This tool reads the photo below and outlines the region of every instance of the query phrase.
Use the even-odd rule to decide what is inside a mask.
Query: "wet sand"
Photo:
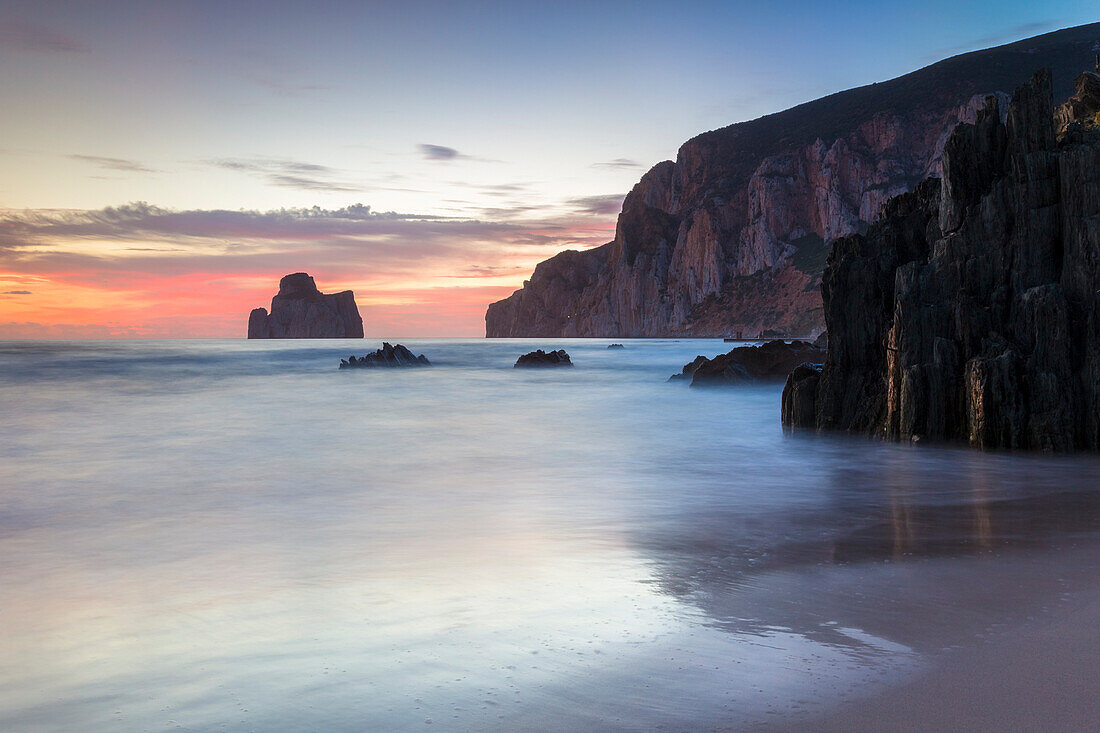
[[[976,587],[989,583],[995,585],[994,597],[985,597],[979,610],[992,615],[1005,614],[1006,621],[982,629],[936,653],[927,654],[922,669],[887,686],[873,686],[865,693],[823,709],[780,712],[778,721],[747,727],[755,731],[1035,731],[1094,731],[1100,718],[1100,590],[1096,583],[1097,547],[1077,547],[1042,558],[1025,558],[1015,565],[1015,577],[971,575],[970,580]],[[935,630],[934,619],[912,619],[928,624],[934,633],[914,642],[918,646],[933,641],[942,631],[957,632],[960,628]],[[1060,594],[1050,593],[1051,582],[1068,589]],[[1048,603],[1035,606],[1036,587]],[[972,601],[986,594],[975,590]],[[952,591],[965,598],[964,588]]]

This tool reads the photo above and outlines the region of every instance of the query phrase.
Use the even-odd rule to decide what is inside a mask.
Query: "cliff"
[[[1092,47],[1100,41],[1100,24],[1092,24],[952,58],[894,80],[838,93],[785,111],[703,134],[683,144],[675,161],[661,162],[646,173],[625,199],[613,242],[587,251],[565,251],[539,265],[520,291],[488,307],[485,330],[488,337],[653,336],[717,336],[773,330],[805,336],[823,328],[819,281],[829,244],[837,238],[864,231],[888,199],[941,172],[941,149],[957,122],[973,122],[988,93],[1015,88],[1040,66],[1052,67],[1059,96],[1070,94],[1074,73],[1092,63]]]
[[[363,324],[351,290],[332,294],[323,294],[317,288],[313,278],[305,273],[294,273],[281,278],[279,292],[272,298],[270,315],[264,308],[256,308],[250,314],[248,324],[248,339],[275,338],[363,338]]]
[[[828,260],[823,280],[823,299],[829,338],[823,369],[802,366],[789,376],[783,396],[783,420],[788,426],[846,430],[896,440],[963,440],[976,447],[1062,451],[1100,448],[1100,132],[1095,115],[1100,106],[1100,71],[1079,76],[1073,98],[1054,113],[1051,72],[1044,70],[1015,92],[1003,122],[998,98],[990,98],[973,125],[960,125],[949,139],[943,157],[943,178],[926,180],[911,193],[892,199],[868,233],[838,239]]]

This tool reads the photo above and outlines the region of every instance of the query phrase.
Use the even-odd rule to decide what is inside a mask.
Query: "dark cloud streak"
[[[424,159],[436,161],[447,161],[465,158],[459,151],[453,148],[445,146],[430,144],[419,144],[418,147]]]
[[[341,179],[341,172],[327,166],[285,159],[251,158],[249,159],[217,159],[205,161],[209,165],[226,170],[241,172],[261,178],[271,185],[308,191],[331,192],[360,192],[362,188],[347,183]]]
[[[92,164],[105,169],[129,172],[148,173],[156,173],[157,171],[133,160],[109,157],[78,154],[71,154],[67,156],[69,159]]]
[[[73,54],[78,53],[89,53],[91,49],[80,41],[72,37],[45,27],[16,20],[7,19],[0,22],[0,46],[24,51]]]
[[[634,160],[623,158],[617,158],[609,161],[594,163],[591,167],[598,168],[603,168],[619,170],[643,168],[642,164]]]
[[[1001,45],[1040,34],[1046,31],[1056,29],[1060,24],[1054,20],[1046,20],[1021,24],[1007,29],[1001,32],[976,38],[961,44],[938,49],[926,57],[926,61],[934,62],[960,54],[975,50],[980,50]]]
[[[597,216],[604,216],[620,213],[625,194],[611,194],[609,195],[597,195],[570,199],[566,202],[578,213]]]

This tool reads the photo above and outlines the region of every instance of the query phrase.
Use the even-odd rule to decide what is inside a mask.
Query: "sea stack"
[[[1078,78],[1075,96],[1055,113],[1050,71],[1044,70],[1015,92],[1003,122],[998,98],[991,96],[974,124],[959,125],[945,146],[942,179],[927,179],[912,192],[892,199],[870,231],[837,240],[827,263],[822,289],[829,348],[822,368],[800,367],[789,375],[783,398],[783,421],[787,426],[845,430],[896,440],[959,440],[983,449],[1100,450],[1100,124],[1100,76],[1089,71]]]
[[[363,338],[362,320],[355,302],[353,292],[349,290],[333,294],[324,294],[319,291],[312,277],[306,273],[293,273],[283,277],[280,282],[279,292],[272,298],[270,315],[264,308],[255,308],[250,315],[248,325],[248,339],[335,338]]]

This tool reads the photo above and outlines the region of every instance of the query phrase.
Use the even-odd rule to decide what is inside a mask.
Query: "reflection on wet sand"
[[[737,635],[765,635],[782,630],[845,649],[876,648],[886,639],[919,650],[932,650],[960,642],[987,627],[1019,620],[1074,591],[1089,591],[1100,570],[1100,493],[1079,460],[1032,456],[967,454],[951,449],[922,447],[918,449],[884,446],[870,451],[864,466],[835,465],[825,483],[826,503],[763,518],[746,515],[735,507],[713,507],[692,516],[681,515],[633,538],[656,567],[656,584],[664,592],[701,609],[715,625]],[[853,628],[874,636],[869,646]]]

